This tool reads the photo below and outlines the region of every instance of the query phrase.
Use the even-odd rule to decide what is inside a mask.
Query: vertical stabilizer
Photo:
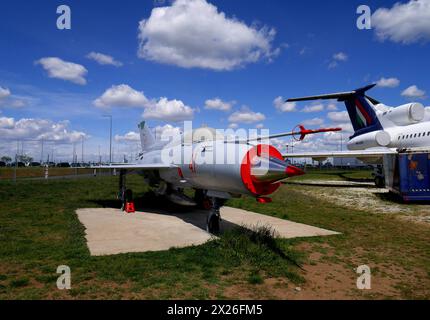
[[[146,150],[152,146],[154,143],[155,145],[155,139],[151,131],[144,121],[142,121],[138,126],[140,133],[140,137],[142,150]]]

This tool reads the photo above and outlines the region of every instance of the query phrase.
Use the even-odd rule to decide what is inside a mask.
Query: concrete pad
[[[142,213],[138,212],[131,214],[127,214],[119,209],[99,208],[97,209],[78,209],[77,212],[79,219],[86,229],[86,236],[87,242],[91,255],[103,255],[133,252],[139,252],[167,250],[173,247],[183,247],[203,244],[213,236],[190,223],[186,223],[181,219],[171,215],[165,215],[153,213]]]
[[[335,235],[340,233],[304,224],[294,222],[253,212],[235,208],[227,207],[223,207],[221,210],[221,217],[226,220],[234,224],[241,225],[247,227],[252,227],[257,225],[262,226],[270,226],[275,230],[279,237],[288,239],[292,238],[322,236]]]
[[[77,209],[77,216],[86,229],[86,239],[91,255],[106,255],[133,252],[139,252],[167,250],[173,247],[179,248],[194,245],[201,245],[214,237],[205,231],[207,212],[197,210],[185,213],[181,213],[153,212],[138,212],[131,214],[127,214],[118,209],[104,208],[92,208],[88,209]],[[306,225],[230,207],[222,207],[221,212],[222,219],[221,228],[225,230],[241,225],[251,227],[257,225],[271,225],[281,237],[286,238],[333,235],[339,233]]]

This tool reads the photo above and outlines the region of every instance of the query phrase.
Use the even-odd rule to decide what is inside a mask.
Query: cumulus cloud
[[[316,103],[318,104],[314,104],[305,106],[303,110],[302,111],[306,113],[319,112],[323,111],[324,109],[324,105],[321,103]]]
[[[194,109],[186,105],[180,100],[170,100],[165,97],[157,99],[148,99],[142,91],[138,91],[125,84],[115,85],[108,89],[98,98],[93,101],[93,105],[100,108],[115,107],[136,107],[144,109],[143,116],[146,119],[152,119],[178,122],[176,121],[192,120],[194,113]]]
[[[308,119],[302,122],[303,125],[308,126],[319,126],[323,124],[324,122],[325,121],[321,118],[311,118],[313,119]]]
[[[281,112],[292,112],[297,111],[295,102],[285,102],[285,100],[282,96],[278,96],[280,97],[275,98],[273,102],[275,108]]]
[[[25,106],[26,102],[20,98],[15,97],[17,96],[12,95],[11,91],[7,88],[4,88],[0,86],[0,106],[15,108],[20,108]]]
[[[230,111],[232,107],[234,104],[234,102],[225,102],[218,98],[214,98],[216,99],[209,99],[205,101],[205,109],[211,110]]]
[[[349,116],[347,111],[343,111],[339,112],[330,112],[327,114],[327,118],[334,122],[338,123],[347,122],[349,121]]]
[[[5,140],[23,140],[27,139],[38,140],[47,140],[59,143],[72,143],[80,141],[82,138],[86,138],[89,136],[83,132],[74,131],[67,129],[70,123],[67,121],[54,122],[44,119],[40,119],[24,118],[17,121],[13,118],[0,117],[0,137]]]
[[[146,97],[143,92],[136,90],[125,84],[119,85],[114,85],[108,89],[103,93],[101,97],[97,98],[93,103],[96,107],[106,108],[107,107],[145,107],[149,101]]]
[[[336,61],[347,61],[348,59],[348,55],[343,52],[338,52],[333,55],[333,59]]]
[[[180,121],[191,120],[194,114],[194,110],[190,107],[184,104],[182,101],[174,99],[175,100],[169,100],[165,97],[161,97],[158,101],[154,101],[149,104],[145,109],[142,116],[146,119],[151,119],[169,121],[176,122]]]
[[[60,79],[68,81],[81,85],[85,85],[86,81],[85,77],[88,72],[86,68],[83,66],[75,63],[63,61],[62,59],[55,57],[46,57],[36,61],[36,64],[40,64],[48,73],[48,77]]]
[[[244,123],[249,124],[264,121],[266,117],[265,116],[265,115],[259,112],[255,112],[245,106],[243,106],[240,110],[233,113],[229,116],[228,121],[232,123]]]
[[[140,134],[136,132],[132,131],[129,132],[123,135],[115,135],[114,140],[117,142],[135,142],[140,141]]]
[[[346,53],[342,52],[338,52],[338,53],[333,54],[331,62],[329,64],[328,68],[331,69],[332,69],[338,66],[340,62],[344,62],[348,60],[348,56]]]
[[[425,97],[426,92],[423,90],[419,89],[416,85],[412,85],[404,90],[401,94],[404,97],[410,99],[424,99]]]
[[[9,129],[13,128],[15,123],[14,118],[2,117],[0,117],[0,129]]]
[[[334,111],[338,109],[336,104],[334,103],[329,103],[327,106],[327,110],[330,111]]]
[[[430,40],[430,1],[426,0],[411,0],[406,3],[397,3],[391,8],[381,8],[375,11],[372,17],[372,26],[375,30],[376,36],[382,41],[387,40],[387,39],[397,43],[409,44],[422,41],[425,42]]]
[[[86,57],[89,59],[93,60],[100,64],[101,65],[112,65],[118,67],[122,66],[123,64],[122,62],[115,60],[112,56],[96,52],[90,52]]]
[[[169,124],[167,124],[163,126],[157,126],[155,129],[155,133],[157,138],[170,137],[175,137],[181,134],[181,128],[179,127],[173,126]]]
[[[230,123],[228,127],[228,128],[232,129],[236,129],[240,126],[236,123]]]
[[[11,93],[9,89],[5,88],[4,88],[0,86],[0,100],[10,96]]]
[[[139,21],[139,43],[138,56],[145,59],[162,63],[174,65],[185,68],[201,68],[217,70],[231,70],[249,63],[253,63],[263,59],[271,59],[279,53],[279,49],[273,49],[272,43],[276,33],[275,29],[264,27],[260,28],[249,26],[235,18],[228,18],[223,12],[219,12],[217,7],[204,0],[176,0],[170,6],[158,7],[153,9],[149,18]]]
[[[400,83],[400,80],[396,78],[393,77],[389,78],[385,78],[383,77],[377,81],[377,86],[380,87],[393,88],[397,87]]]

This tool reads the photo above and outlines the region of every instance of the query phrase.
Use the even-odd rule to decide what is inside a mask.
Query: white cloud
[[[7,88],[4,88],[0,86],[0,106],[2,106],[14,108],[20,108],[25,106],[26,102],[20,98],[15,97],[17,96],[12,95],[11,91]]]
[[[14,118],[2,117],[0,117],[0,129],[9,129],[13,128],[15,123]]]
[[[279,49],[272,49],[272,42],[276,34],[275,29],[270,29],[266,27],[259,29],[253,26],[249,26],[235,18],[228,18],[223,12],[219,12],[217,7],[203,0],[178,0],[173,2],[171,6],[157,7],[153,9],[149,18],[139,22],[139,42],[138,57],[162,63],[170,64],[186,68],[196,67],[217,70],[230,70],[265,58],[269,60],[274,56],[279,53]]]
[[[25,140],[25,139],[53,141],[60,143],[72,143],[80,141],[83,138],[89,137],[84,132],[70,131],[68,127],[70,123],[67,121],[53,122],[49,120],[25,118],[17,121],[13,118],[4,118],[0,118],[0,138],[7,140],[16,140],[20,139]]]
[[[184,104],[182,101],[174,99],[175,100],[169,100],[164,97],[156,101],[151,102],[145,109],[142,116],[146,119],[152,119],[177,122],[180,121],[191,120],[194,114],[194,110],[190,107]]]
[[[125,84],[115,85],[105,91],[102,96],[94,100],[93,104],[97,107],[105,108],[106,107],[143,107],[147,106],[149,101],[146,97],[143,92],[138,91]]]
[[[419,89],[416,85],[412,85],[406,89],[401,93],[402,96],[407,98],[410,99],[424,99],[425,97],[426,92],[423,90]]]
[[[181,134],[181,129],[180,127],[176,127],[169,124],[167,124],[163,126],[158,126],[155,128],[155,132],[157,139],[163,139],[163,137],[175,137]]]
[[[329,64],[328,67],[330,69],[336,68],[339,64],[340,62],[344,62],[348,60],[348,55],[343,52],[339,52],[334,54],[333,53],[332,59]]]
[[[274,105],[276,109],[282,112],[292,112],[297,111],[295,102],[285,102],[285,100],[282,96],[278,96],[280,97],[275,98],[273,102]]]
[[[339,112],[329,112],[327,115],[328,119],[329,119],[334,122],[340,123],[349,121],[349,116],[347,111],[343,111]]]
[[[228,121],[232,123],[244,123],[249,124],[258,122],[266,120],[265,119],[265,115],[259,112],[255,112],[251,110],[248,107],[244,106],[240,110],[233,113],[229,116]]]
[[[324,105],[320,103],[316,103],[318,104],[314,104],[305,106],[303,110],[302,111],[306,113],[319,112],[323,111],[324,109]]]
[[[190,107],[186,105],[180,100],[169,100],[164,97],[158,99],[148,99],[143,92],[138,91],[127,85],[122,84],[120,85],[115,85],[105,91],[100,97],[93,101],[93,104],[97,107],[103,108],[110,107],[137,107],[145,109],[142,115],[145,119],[152,119],[168,121],[177,121],[192,120],[195,111]]]
[[[354,130],[351,123],[348,118],[347,122],[344,122],[336,123],[335,126],[338,127],[342,128],[342,133],[353,133],[354,131]],[[337,132],[332,132],[333,134]],[[345,138],[344,141],[346,141]]]
[[[381,8],[375,11],[372,17],[372,25],[378,38],[382,41],[388,39],[397,43],[409,44],[411,43],[430,40],[430,1],[426,0],[412,0],[407,3],[397,3],[391,8]]]
[[[209,99],[205,101],[205,109],[211,110],[230,111],[232,107],[234,104],[234,102],[225,102],[218,98],[214,98],[216,99]]]
[[[333,55],[333,59],[336,61],[347,61],[348,59],[348,55],[343,52],[338,52]]]
[[[135,142],[140,141],[140,134],[136,132],[131,131],[123,135],[115,135],[114,140],[117,142]]]
[[[0,99],[3,99],[10,96],[11,93],[9,89],[5,88],[4,88],[0,86]]]
[[[400,84],[400,80],[396,78],[393,77],[389,78],[385,78],[383,77],[377,81],[377,86],[380,87],[394,88],[398,86]]]
[[[36,64],[40,64],[47,71],[50,78],[55,78],[73,82],[77,84],[84,85],[87,83],[85,77],[88,71],[84,66],[75,63],[69,62],[64,61],[59,58],[55,57],[46,57],[36,61]]]
[[[329,103],[327,106],[327,110],[330,111],[334,111],[338,109],[336,104],[334,103]]]
[[[237,129],[239,127],[237,123],[230,123],[228,127],[228,128],[233,129]]]
[[[93,60],[102,65],[112,65],[118,67],[122,66],[123,64],[122,62],[115,60],[112,56],[100,53],[94,52],[90,52],[86,57],[89,59]]]
[[[313,119],[309,119],[302,122],[303,125],[308,126],[319,126],[323,124],[324,122],[324,120],[320,118],[311,118]]]

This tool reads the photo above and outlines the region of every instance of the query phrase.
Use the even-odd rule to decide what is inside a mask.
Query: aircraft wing
[[[89,168],[94,169],[131,169],[148,170],[167,169],[172,168],[176,168],[176,166],[174,165],[158,164],[111,164],[113,165],[108,165],[92,166]]]
[[[281,155],[285,158],[311,158],[315,159],[336,158],[382,158],[386,154],[395,154],[396,151],[389,149],[384,149],[382,150],[368,150],[346,151],[335,151],[317,152],[295,153],[289,153]]]

